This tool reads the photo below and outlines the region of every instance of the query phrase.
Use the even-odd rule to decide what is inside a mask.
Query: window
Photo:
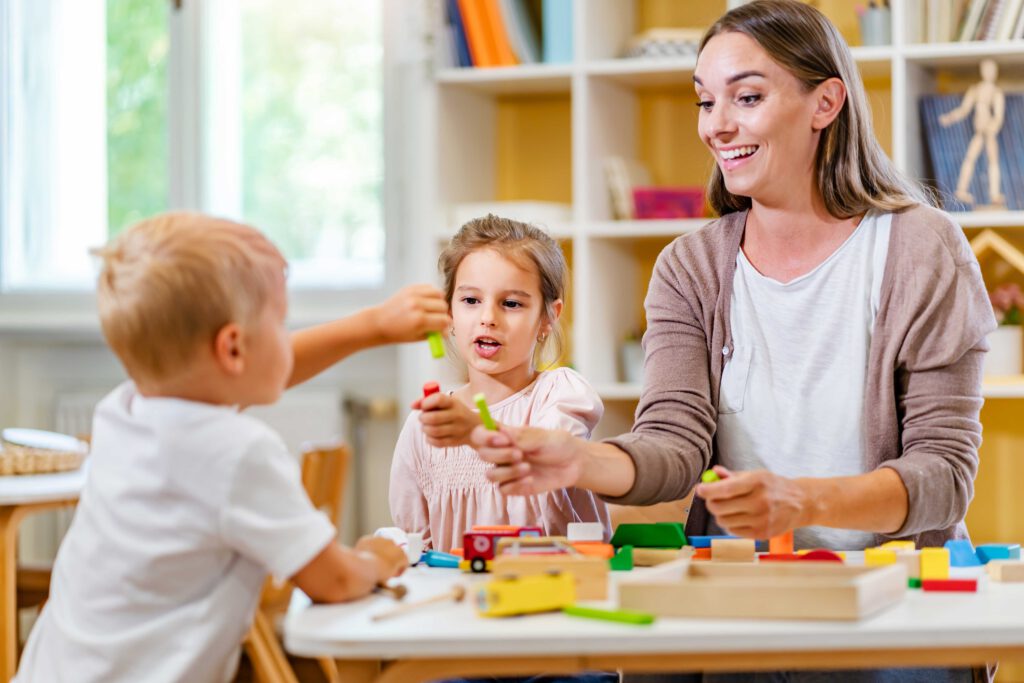
[[[0,132],[0,287],[5,291],[90,289],[95,273],[88,252],[142,217],[173,208],[197,209],[242,220],[263,229],[291,261],[291,286],[324,289],[376,287],[384,279],[382,35],[380,3],[357,0],[181,0],[179,10],[171,0],[5,0],[0,8]]]

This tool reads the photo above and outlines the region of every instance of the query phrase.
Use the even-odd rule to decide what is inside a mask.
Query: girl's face
[[[717,35],[708,42],[698,58],[694,79],[700,109],[698,131],[703,142],[707,145],[720,169],[729,192],[769,205],[783,204],[797,191],[813,184],[816,152],[821,129],[836,116],[822,116],[822,87],[807,92],[796,77],[774,61],[756,41],[741,33],[731,32]]]
[[[494,250],[481,248],[463,258],[456,273],[451,310],[456,347],[469,366],[471,377],[474,371],[500,379],[508,386],[529,384],[533,374],[533,355],[539,336],[549,334],[552,326],[545,313],[539,276],[535,268],[526,269]],[[561,311],[561,301],[555,304],[556,314]]]

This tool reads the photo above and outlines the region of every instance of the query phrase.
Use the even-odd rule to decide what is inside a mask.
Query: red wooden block
[[[921,586],[924,591],[957,592],[977,592],[977,579],[946,579],[944,580],[932,579],[922,581]]]
[[[424,398],[434,393],[438,393],[440,390],[439,384],[436,382],[428,382],[423,385],[423,394]]]
[[[816,549],[798,556],[805,561],[823,561],[843,563],[843,558],[834,552],[824,549]]]
[[[783,534],[773,537],[769,539],[769,552],[772,554],[792,554],[794,551],[794,532],[791,530]]]
[[[802,561],[805,557],[792,553],[763,553],[758,556],[759,561],[763,562],[770,561],[787,562]]]

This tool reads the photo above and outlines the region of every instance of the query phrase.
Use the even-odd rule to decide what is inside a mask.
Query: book
[[[478,67],[489,67],[497,65],[497,58],[495,48],[490,33],[490,28],[483,12],[483,8],[478,0],[457,0],[458,10],[463,23],[473,66]]]
[[[461,67],[472,67],[473,63],[470,54],[464,27],[458,6],[457,0],[447,0],[446,5],[448,23],[451,29],[451,36],[455,46],[455,52],[457,59],[455,65]]]
[[[970,4],[965,11],[964,18],[961,24],[958,36],[958,41],[964,42],[974,40],[974,37],[980,26],[986,6],[988,0],[971,0]]]
[[[573,61],[573,23],[572,0],[543,0],[542,9],[542,30],[543,62],[548,63],[568,63]]]
[[[1024,39],[1024,9],[1023,7],[1014,27],[1011,38],[1013,40],[1020,40]]]
[[[649,172],[641,162],[616,156],[610,156],[604,159],[604,171],[609,190],[609,196],[614,219],[627,220],[635,217],[635,208],[633,191],[634,187],[648,186],[652,184]]]
[[[1003,9],[997,23],[997,28],[995,38],[997,40],[1010,40],[1018,21],[1024,0],[1007,0],[1004,4]]]
[[[496,66],[513,66],[518,63],[511,46],[508,35],[508,31],[502,17],[498,0],[475,0],[482,8],[486,23],[489,27],[489,32],[495,52]]]
[[[948,211],[960,212],[974,209],[954,197],[960,171],[969,144],[974,134],[972,115],[944,129],[939,122],[939,116],[956,108],[962,100],[963,95],[926,95],[919,100],[919,108],[930,175],[937,189],[942,207]],[[998,136],[1001,189],[1006,198],[1006,205],[1008,210],[1024,210],[1024,94],[1008,94],[1005,98],[1006,105],[1003,125]],[[973,176],[968,189],[979,205],[989,204],[987,156],[984,150],[977,158]]]
[[[520,63],[527,64],[540,62],[541,58],[540,46],[538,34],[536,27],[530,16],[524,0],[500,0],[500,7],[513,52]]]
[[[984,41],[991,40],[995,37],[998,26],[998,19],[1005,4],[1006,0],[988,0],[981,24],[975,36],[975,40],[980,40]]]

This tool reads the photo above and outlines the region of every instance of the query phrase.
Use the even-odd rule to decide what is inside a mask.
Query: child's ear
[[[242,373],[245,364],[244,357],[244,337],[242,329],[237,323],[231,322],[222,327],[218,332],[214,341],[214,354],[216,362],[227,374],[238,375]]]
[[[557,299],[548,306],[543,320],[541,326],[541,332],[546,336],[551,333],[551,330],[560,318],[564,305],[562,299]]]

